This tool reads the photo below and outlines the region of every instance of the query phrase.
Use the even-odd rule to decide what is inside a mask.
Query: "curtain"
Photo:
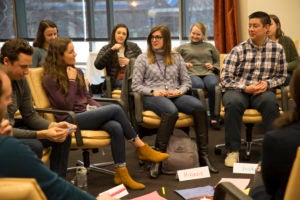
[[[229,53],[229,52],[232,48],[238,44],[239,40],[238,26],[237,7],[237,0],[214,0],[214,39],[216,48],[218,49],[220,53]]]

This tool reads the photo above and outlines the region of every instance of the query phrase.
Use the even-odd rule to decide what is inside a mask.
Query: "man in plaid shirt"
[[[275,88],[283,84],[287,76],[287,66],[283,47],[279,44],[267,38],[267,34],[271,21],[268,14],[264,12],[259,11],[252,13],[249,17],[249,24],[248,29],[249,35],[249,39],[233,48],[223,62],[223,68],[221,74],[221,80],[222,90],[224,91],[223,102],[225,109],[225,136],[226,148],[228,152],[225,161],[225,166],[232,167],[234,163],[239,161],[239,153],[241,142],[241,137],[242,117],[245,110],[249,107],[256,109],[262,114],[264,127],[269,131],[272,127],[272,122],[280,115],[279,108],[275,93]]]

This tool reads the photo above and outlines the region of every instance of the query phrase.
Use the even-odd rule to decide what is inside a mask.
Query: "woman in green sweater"
[[[219,80],[217,75],[219,72],[219,53],[215,46],[210,43],[204,41],[206,38],[206,32],[207,26],[199,22],[195,22],[191,27],[190,32],[190,38],[191,42],[184,44],[180,46],[176,49],[181,55],[186,63],[186,66],[188,70],[188,73],[191,78],[192,84],[192,88],[205,88],[208,92],[209,105],[210,117],[210,123],[213,128],[217,130],[220,129],[219,118],[215,114],[215,86],[218,86]]]
[[[279,19],[276,15],[271,14],[270,13],[271,23],[270,29],[268,35],[270,39],[277,42],[283,46],[285,52],[286,58],[286,60],[288,64],[287,68],[288,74],[288,76],[284,85],[288,85],[290,81],[291,76],[294,70],[300,62],[299,56],[295,45],[293,41],[290,37],[284,35],[284,33],[281,28],[281,24]]]

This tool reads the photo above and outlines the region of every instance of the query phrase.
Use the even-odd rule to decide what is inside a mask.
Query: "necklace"
[[[168,91],[168,86],[166,78],[166,66],[165,64],[164,71],[162,71],[161,67],[158,61],[156,59],[157,65],[160,71],[163,75],[163,79],[165,90]]]

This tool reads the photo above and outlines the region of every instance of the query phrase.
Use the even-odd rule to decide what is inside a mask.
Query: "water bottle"
[[[84,167],[78,167],[76,170],[76,178],[77,186],[81,188],[87,187],[88,186],[87,183],[87,169]]]
[[[119,49],[117,53],[118,57],[119,58],[123,58],[125,56],[124,53],[124,48],[120,49]],[[126,65],[120,65],[120,67],[124,67]]]

